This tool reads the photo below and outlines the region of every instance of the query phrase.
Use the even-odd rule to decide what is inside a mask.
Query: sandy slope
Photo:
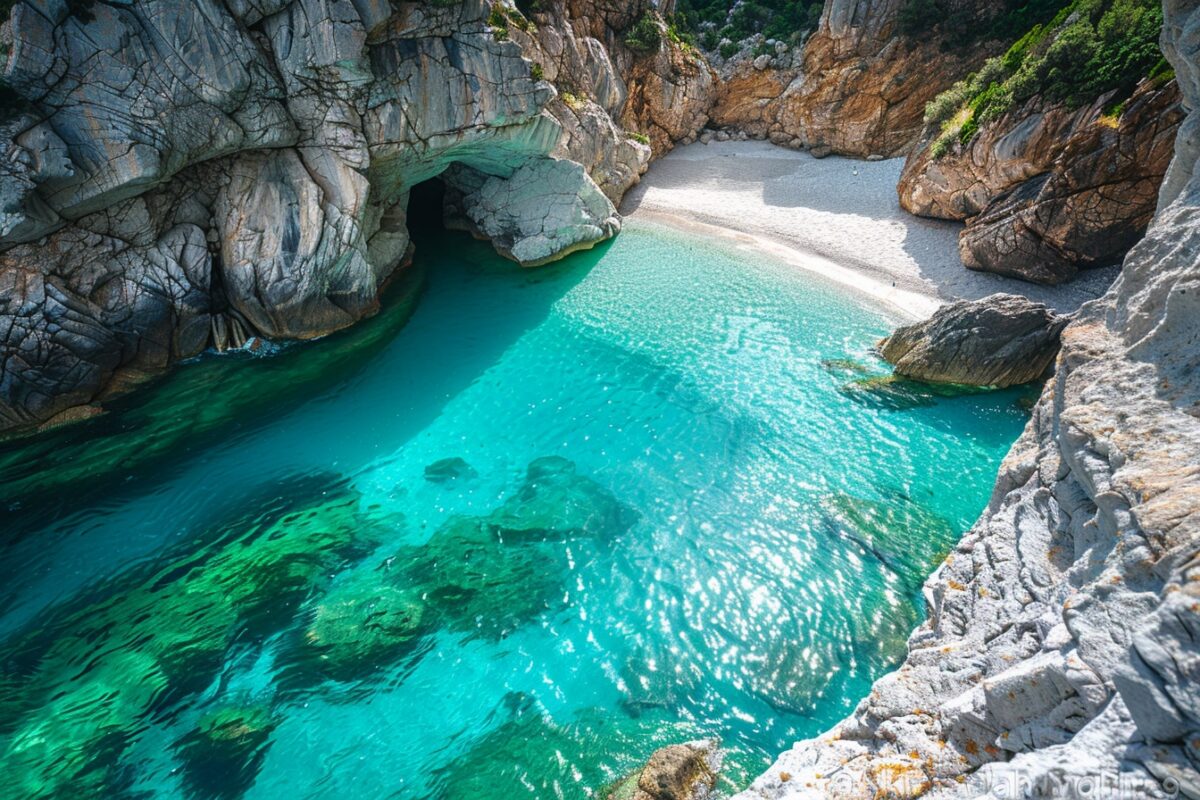
[[[926,317],[939,303],[960,298],[977,298],[1001,291],[1023,294],[1069,312],[1105,291],[1118,269],[1091,270],[1063,287],[1044,287],[998,276],[968,271],[960,264],[956,244],[960,224],[916,218],[900,210],[895,189],[904,161],[865,162],[836,157],[818,160],[806,153],[753,141],[687,145],[673,151],[653,165],[639,186],[630,191],[620,209],[625,214],[730,237],[749,247],[757,247],[865,292],[914,317]]]

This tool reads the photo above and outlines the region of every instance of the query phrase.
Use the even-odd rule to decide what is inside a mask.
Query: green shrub
[[[531,78],[535,81],[542,81],[544,78],[544,69],[540,63],[535,62],[531,64]]]
[[[656,52],[660,47],[662,42],[662,30],[654,14],[648,12],[638,19],[626,34],[624,40],[625,44],[633,50],[642,53]]]
[[[944,19],[944,13],[935,0],[910,0],[902,7],[897,19],[901,31],[908,36],[916,36],[932,30],[938,23]]]
[[[1015,41],[1002,58],[989,60],[981,71],[958,83],[926,105],[926,124],[942,126],[932,151],[936,157],[947,152],[955,140],[967,145],[981,127],[1001,117],[1016,106],[1038,96],[1076,109],[1112,91],[1113,99],[1108,103],[1109,115],[1125,101],[1143,78],[1170,81],[1170,67],[1163,58],[1157,42],[1162,23],[1162,10],[1158,0],[1075,0],[1062,4],[1048,24],[1036,23]]]
[[[722,58],[728,59],[735,55],[739,50],[739,45],[735,42],[725,42],[720,46],[719,53]]]
[[[824,2],[820,0],[743,0],[739,3],[735,0],[679,0],[675,17],[679,28],[699,35],[701,44],[710,51],[718,48],[721,40],[727,38],[736,43],[761,32],[765,38],[788,42],[798,42],[802,33],[814,29],[819,21]]]
[[[501,6],[497,4],[493,6],[489,15],[488,23],[491,28],[494,38],[498,41],[506,41],[509,37],[508,22],[508,18]]]
[[[648,136],[639,132],[627,132],[627,137],[644,145],[650,145],[650,140]]]

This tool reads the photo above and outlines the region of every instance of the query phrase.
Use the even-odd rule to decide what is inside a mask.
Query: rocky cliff
[[[723,65],[711,117],[715,125],[736,129],[785,145],[861,157],[905,156],[921,135],[925,105],[967,72],[979,66],[985,56],[1002,45],[986,36],[989,25],[1010,4],[963,0],[946,0],[938,14],[916,30],[904,26],[911,0],[827,0],[818,25],[797,56],[764,54],[752,60],[735,60]],[[962,33],[964,28],[985,32],[981,35]]]
[[[915,215],[967,221],[960,239],[960,253],[967,267],[1049,284],[1068,280],[1083,268],[1117,263],[1142,236],[1155,210],[1159,186],[1170,162],[1178,126],[1182,118],[1177,87],[1154,45],[1162,18],[1152,0],[1146,2],[1069,4],[1054,23],[1032,29],[1001,58],[994,59],[929,106],[924,142],[908,159],[899,187],[901,206]],[[1076,71],[1108,70],[1092,83]]]
[[[650,0],[627,3],[556,0],[539,4],[533,20],[504,3],[365,0],[199,0],[195,2],[27,0],[0,4],[0,149],[0,431],[91,413],[104,398],[209,347],[239,346],[251,336],[305,339],[344,327],[375,311],[381,290],[411,255],[405,208],[411,187],[439,175],[451,188],[453,222],[493,241],[500,252],[526,265],[539,264],[614,235],[620,223],[613,204],[647,167],[650,141],[664,149],[704,125],[708,67],[664,37],[637,54],[624,44],[628,29],[652,11]]]
[[[1154,220],[1145,238],[1129,253],[1118,281],[1103,298],[1086,306],[1064,332],[1056,374],[1044,391],[1032,419],[1004,463],[990,504],[977,523],[924,588],[930,618],[910,637],[908,657],[897,671],[879,681],[852,716],[828,733],[785,752],[742,798],[1006,797],[1200,797],[1200,429],[1200,182],[1195,112],[1182,125]],[[1189,110],[1200,100],[1200,1],[1167,0],[1163,42]]]

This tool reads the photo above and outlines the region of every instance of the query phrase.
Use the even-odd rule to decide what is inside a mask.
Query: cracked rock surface
[[[739,798],[821,798],[1196,797],[1200,788],[1200,434],[1200,154],[1194,113],[1182,125],[1154,223],[1126,258],[1121,275],[1106,296],[1085,306],[1064,330],[1055,375],[1046,387],[1021,438],[1006,458],[986,512],[924,587],[929,619],[910,637],[905,663],[877,683],[853,714],[825,735],[794,745]],[[1200,103],[1200,2],[1167,0],[1164,49],[1177,71],[1186,107]]]
[[[105,399],[207,348],[239,347],[253,336],[304,339],[322,336],[375,312],[382,286],[411,256],[406,210],[410,188],[447,171],[472,178],[473,191],[456,193],[474,230],[494,240],[499,251],[524,264],[542,263],[615,234],[621,227],[613,206],[646,169],[652,150],[635,136],[642,118],[688,120],[667,132],[677,139],[703,124],[694,106],[708,107],[703,84],[673,94],[660,89],[683,54],[667,41],[656,54],[635,55],[624,46],[624,33],[652,4],[547,0],[535,23],[510,5],[479,0],[450,4],[380,0],[133,0],[72,5],[64,0],[20,0],[0,24],[0,89],[20,99],[0,109],[0,431],[29,428],[93,412]],[[626,109],[641,80],[653,83],[652,115]],[[647,125],[646,131],[663,150],[674,143]]]
[[[880,355],[894,366],[896,374],[926,382],[991,387],[1005,387],[1032,382],[1045,376],[1059,350],[1059,336],[1069,320],[1053,312],[1044,305],[1019,295],[995,294],[977,301],[959,301],[940,307],[929,320],[899,328],[879,344]]]
[[[1036,98],[998,120],[986,124],[969,145],[935,159],[928,145],[910,156],[899,184],[900,203],[910,214],[967,221],[958,245],[966,267],[1053,285],[1071,279],[1083,268],[1116,264],[1143,235],[1155,211],[1159,189],[1170,162],[1182,114],[1176,82],[1160,86],[1148,79],[1140,86],[1116,120],[1103,115],[1110,96],[1074,111]]]

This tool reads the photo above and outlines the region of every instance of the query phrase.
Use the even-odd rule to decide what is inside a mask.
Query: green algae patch
[[[150,718],[169,703],[206,686],[235,642],[289,625],[297,604],[327,581],[327,576],[370,548],[372,521],[357,512],[358,494],[343,488],[307,509],[251,522],[239,520],[211,537],[216,546],[201,553],[183,553],[164,566],[116,581],[102,602],[73,604],[48,613],[34,632],[7,644],[0,652],[0,662],[30,667],[5,684],[0,704],[11,721],[5,732],[12,732],[0,753],[0,771],[15,782],[16,797],[102,796],[116,777],[118,757],[144,730]]]
[[[945,384],[930,384],[892,375],[881,375],[849,381],[839,389],[842,394],[862,404],[887,410],[903,410],[935,406],[940,399],[976,394],[987,390],[974,387]]]

